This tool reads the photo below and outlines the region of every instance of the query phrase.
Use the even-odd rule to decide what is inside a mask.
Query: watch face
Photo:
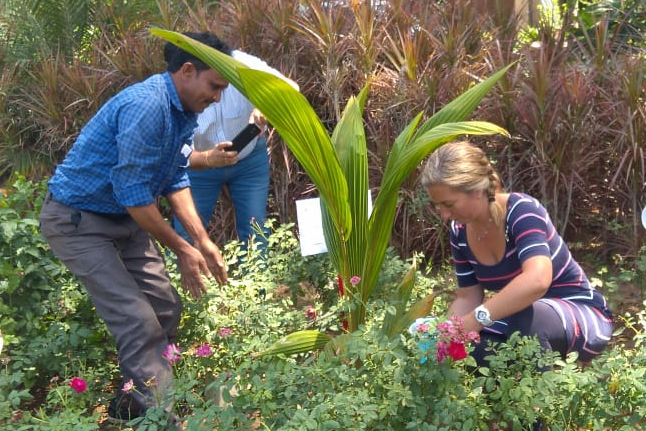
[[[475,317],[477,321],[485,326],[488,326],[492,324],[488,310],[484,309],[477,309],[476,312]]]

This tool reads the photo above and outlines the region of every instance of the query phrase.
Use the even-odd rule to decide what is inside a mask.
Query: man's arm
[[[183,188],[167,195],[166,198],[173,212],[186,231],[193,241],[193,245],[201,254],[206,261],[209,272],[204,273],[210,276],[212,274],[220,284],[225,284],[228,282],[224,261],[218,247],[212,242],[207,233],[198,214],[189,188]]]
[[[227,278],[222,257],[217,248],[209,239],[203,228],[204,237],[211,246],[205,246],[213,264],[209,264],[201,249],[192,246],[174,231],[170,225],[165,221],[154,203],[145,206],[131,207],[126,208],[135,221],[145,230],[162,244],[172,250],[178,257],[182,281],[182,287],[195,298],[199,298],[207,290],[199,272],[203,272],[207,277],[215,276],[217,281],[221,284],[227,283]],[[199,217],[196,215],[200,227]]]

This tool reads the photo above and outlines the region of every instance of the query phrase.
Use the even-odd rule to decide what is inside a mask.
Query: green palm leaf
[[[427,155],[441,145],[462,135],[481,135],[498,133],[507,134],[505,130],[498,126],[485,122],[461,122],[442,124],[422,134],[415,134],[413,139],[410,133],[402,133],[399,137],[401,149],[397,155],[393,154],[389,157],[387,167],[383,177],[380,191],[376,199],[373,211],[369,221],[369,232],[367,249],[372,251],[366,255],[363,273],[362,299],[366,301],[374,289],[390,238],[396,209],[399,189],[402,183]]]
[[[427,316],[430,314],[435,298],[445,292],[442,290],[428,295],[415,303],[402,315],[394,321],[389,333],[386,334],[390,337],[392,337],[402,332],[412,324],[417,318]]]
[[[335,267],[346,281],[354,275],[358,275],[365,251],[366,244],[368,213],[368,170],[366,138],[363,123],[362,115],[369,87],[367,85],[358,96],[350,98],[341,120],[335,128],[332,138],[348,188],[348,202],[352,216],[352,234],[348,237],[343,237],[334,229],[333,216],[325,203],[322,207],[323,211],[324,232],[330,256]],[[349,284],[347,291],[352,294],[352,286]],[[354,269],[357,273],[350,273]]]
[[[332,340],[332,336],[328,334],[313,330],[304,330],[289,334],[275,343],[266,350],[257,354],[257,356],[282,354],[289,355],[322,349],[326,344]]]
[[[282,80],[270,74],[250,69],[240,62],[225,54],[179,33],[160,29],[151,29],[151,33],[165,39],[199,58],[218,72],[260,109],[269,122],[274,126],[317,188],[322,201],[333,215],[332,219],[336,229],[346,238],[350,235],[352,228],[352,220],[347,200],[348,190],[339,162],[338,157],[327,132],[311,106],[304,96]]]
[[[396,290],[393,300],[391,302],[391,307],[394,312],[389,312],[387,311],[383,321],[382,332],[390,338],[397,334],[394,330],[398,325],[397,323],[402,317],[406,311],[405,307],[406,307],[410,298],[416,279],[417,264],[415,258],[409,269]]]
[[[348,238],[352,230],[352,220],[348,203],[348,187],[338,157],[331,140],[320,120],[305,97],[281,79],[263,72],[247,69],[239,71],[243,87],[254,87],[247,96],[252,103],[259,108],[270,123],[274,126],[317,188],[323,203],[333,216],[332,220],[341,237]]]

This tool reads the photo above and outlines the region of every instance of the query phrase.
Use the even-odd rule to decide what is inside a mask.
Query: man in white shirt
[[[222,91],[220,101],[207,107],[199,116],[193,139],[194,150],[189,159],[191,169],[189,173],[193,198],[204,227],[208,227],[223,185],[228,187],[235,213],[236,230],[238,237],[246,248],[251,237],[256,234],[256,243],[262,250],[266,242],[253,226],[259,226],[267,234],[263,226],[265,221],[269,186],[269,162],[265,135],[266,121],[262,115],[241,92],[231,85]],[[253,69],[267,72],[279,77],[298,90],[298,85],[258,58],[238,50],[231,51],[232,57]],[[228,151],[232,139],[250,123],[256,123],[263,131],[239,152]],[[180,235],[187,237],[181,225],[174,220],[172,225]]]

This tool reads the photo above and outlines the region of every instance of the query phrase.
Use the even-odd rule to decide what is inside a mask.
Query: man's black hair
[[[189,62],[193,64],[198,71],[206,70],[210,67],[193,55],[181,49],[175,45],[169,42],[164,46],[164,58],[167,63],[167,71],[172,73],[178,71],[184,63]],[[228,55],[231,55],[231,48],[213,33],[205,32],[198,33],[194,32],[185,32],[184,35],[203,43]]]

